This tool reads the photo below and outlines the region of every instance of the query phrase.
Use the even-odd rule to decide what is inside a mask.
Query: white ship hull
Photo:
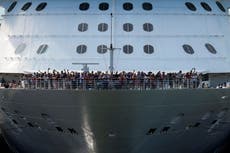
[[[10,90],[0,90],[1,104],[1,111],[4,120],[2,126],[4,136],[9,144],[20,153],[109,153],[183,153],[202,153],[213,150],[225,140],[230,135],[230,89],[192,89],[170,90],[158,90],[140,91],[136,90],[130,91],[84,91],[48,90]]]

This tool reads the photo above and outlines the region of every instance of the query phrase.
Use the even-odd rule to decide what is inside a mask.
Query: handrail
[[[141,79],[137,80],[131,79],[123,79],[125,80],[119,79],[43,79],[39,78],[37,79],[27,79],[21,80],[21,82],[19,86],[19,88],[28,89],[44,89],[51,90],[55,89],[62,90],[121,90],[119,89],[128,90],[143,90],[162,89],[162,90],[169,89],[177,89],[198,88],[202,88],[206,87],[200,83],[202,82],[198,79],[185,79],[165,80],[161,80]]]

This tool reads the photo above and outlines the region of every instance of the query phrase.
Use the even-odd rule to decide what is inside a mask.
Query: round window
[[[97,47],[97,51],[99,54],[103,54],[107,52],[107,50],[108,50],[106,45],[100,45]]]
[[[184,51],[188,54],[194,54],[194,50],[193,49],[190,45],[186,44],[184,44],[183,47]]]
[[[87,46],[85,45],[79,45],[76,50],[76,51],[78,54],[82,54],[86,53],[87,49]]]
[[[133,4],[128,2],[123,4],[123,9],[127,11],[129,11],[133,9]]]
[[[145,45],[144,48],[143,48],[145,53],[148,54],[153,54],[154,52],[154,47],[151,45]]]
[[[129,45],[125,45],[124,47],[123,45],[123,52],[126,54],[132,54],[133,52],[133,46]]]

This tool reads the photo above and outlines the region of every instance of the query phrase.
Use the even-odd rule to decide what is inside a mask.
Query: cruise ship
[[[230,135],[230,68],[230,0],[28,0],[0,0],[1,17],[0,22],[0,70],[1,84],[4,80],[11,79],[20,80],[20,85],[15,87],[3,86],[0,90],[0,112],[2,116],[0,124],[4,138],[14,153],[211,153],[218,153],[218,149]],[[58,71],[71,71],[85,73],[93,71],[112,75],[118,72],[151,72],[155,73],[159,71],[167,73],[196,71],[203,76],[195,83],[171,80],[159,80],[153,87],[145,84],[122,83],[109,79],[92,83],[79,81],[63,82],[63,80],[37,80],[31,83],[26,76],[31,76],[35,72],[46,72],[54,69]]]

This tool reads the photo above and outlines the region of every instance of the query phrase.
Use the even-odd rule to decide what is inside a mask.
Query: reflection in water
[[[90,149],[90,152],[95,153],[96,153],[94,138],[94,137],[91,127],[90,128],[88,113],[89,113],[87,109],[87,106],[84,106],[82,112],[83,110],[83,120],[82,118],[83,124],[82,128],[84,132],[85,143],[86,142],[88,149]]]

